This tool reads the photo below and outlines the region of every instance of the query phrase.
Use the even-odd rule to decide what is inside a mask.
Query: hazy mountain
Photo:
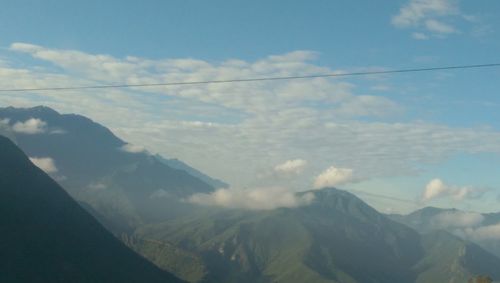
[[[161,270],[130,250],[107,231],[90,215],[84,210],[53,180],[30,162],[26,155],[8,139],[0,135],[0,233],[1,237],[0,252],[0,282],[181,282],[173,276]]]
[[[487,275],[498,280],[500,277],[500,259],[482,249],[477,245],[459,238],[445,231],[434,231],[423,235],[422,242],[426,256],[415,266],[415,270],[419,275],[416,282],[426,283],[427,282],[467,282],[467,278],[471,278],[480,275]]]
[[[455,209],[444,209],[432,207],[427,207],[413,212],[407,215],[389,215],[392,219],[408,226],[423,234],[441,230],[447,231],[460,237],[476,243],[489,252],[500,258],[500,213],[481,214],[473,212],[466,212]]]
[[[435,226],[434,220],[436,216],[440,215],[442,213],[449,212],[453,213],[459,211],[455,209],[445,209],[433,207],[426,207],[405,215],[400,215],[396,214],[388,215],[388,217],[400,223],[407,225],[421,233],[426,233],[441,228]]]
[[[50,174],[75,198],[89,204],[104,217],[115,223],[116,233],[129,232],[142,223],[174,216],[171,209],[165,209],[168,204],[168,197],[180,198],[196,193],[204,193],[214,191],[213,187],[183,170],[175,169],[158,160],[158,158],[138,148],[130,147],[106,128],[83,116],[71,114],[60,114],[49,108],[40,106],[32,108],[0,108],[0,118],[4,127],[6,122],[19,147],[31,157],[50,158],[58,170]]]
[[[220,180],[212,178],[196,169],[188,165],[182,161],[177,159],[167,159],[158,154],[154,156],[160,161],[172,168],[183,170],[195,177],[201,180],[215,188],[226,188],[230,186],[228,184]]]

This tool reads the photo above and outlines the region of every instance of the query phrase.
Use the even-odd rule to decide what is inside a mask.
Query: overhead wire
[[[277,81],[282,80],[294,80],[320,78],[347,77],[377,75],[390,74],[434,71],[481,68],[500,67],[500,63],[490,63],[486,64],[461,65],[419,68],[398,69],[373,71],[353,72],[338,73],[318,74],[307,75],[285,76],[246,78],[219,80],[189,81],[184,81],[156,83],[128,84],[91,85],[83,86],[62,86],[46,87],[20,88],[0,89],[0,92],[17,92],[40,91],[52,91],[75,90],[100,89],[125,88],[161,87],[193,85],[212,84],[238,83],[247,82]]]

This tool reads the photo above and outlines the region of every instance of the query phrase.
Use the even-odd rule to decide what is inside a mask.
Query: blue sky
[[[407,211],[422,205],[454,206],[485,211],[499,211],[500,175],[496,173],[500,167],[500,99],[497,93],[500,68],[478,69],[287,82],[161,89],[143,89],[48,93],[0,94],[0,105],[27,106],[45,104],[63,112],[75,112],[84,114],[108,126],[124,139],[165,155],[180,158],[212,175],[229,181],[236,188],[279,186],[297,190],[311,188],[322,174],[325,182],[339,187],[394,196],[415,201],[415,206],[382,199],[366,199],[380,210]],[[291,75],[489,63],[499,63],[500,1],[415,0],[389,1],[214,1],[3,1],[0,13],[0,52],[1,88],[171,81]],[[438,193],[424,202],[420,197],[432,179],[440,179],[444,182]],[[131,115],[129,120],[115,118]]]

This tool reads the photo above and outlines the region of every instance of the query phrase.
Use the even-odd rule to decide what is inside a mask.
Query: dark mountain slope
[[[170,182],[164,184],[162,188],[167,191],[171,190],[175,195],[188,195],[194,192],[209,192],[213,190],[211,186],[190,175],[185,171],[172,168],[144,152],[129,153],[121,149],[127,143],[117,137],[108,129],[83,116],[72,114],[61,114],[48,107],[39,106],[31,108],[0,108],[0,119],[9,119],[10,125],[20,122],[24,122],[32,118],[39,119],[47,124],[44,132],[37,134],[30,134],[16,133],[16,141],[19,147],[30,156],[39,157],[50,157],[55,160],[60,174],[67,178],[67,182],[74,187],[79,186],[86,186],[90,183],[98,181],[117,172],[125,171],[136,174],[138,179],[146,180],[163,175],[170,178]],[[151,167],[154,171],[155,176],[143,175],[149,173],[148,167],[140,172],[134,172],[130,168],[138,165]],[[142,183],[142,187],[135,190],[143,191],[151,188]],[[143,193],[151,193],[147,191]]]
[[[169,198],[182,198],[195,193],[205,193],[213,191],[213,187],[183,170],[172,168],[148,153],[142,151],[128,152],[122,148],[126,143],[117,137],[108,129],[83,116],[71,114],[61,114],[47,107],[40,106],[32,108],[0,108],[0,120],[8,120],[8,127],[13,128],[16,123],[24,123],[30,119],[38,119],[44,124],[41,132],[29,134],[17,131],[10,131],[15,137],[16,143],[29,157],[49,157],[53,159],[59,172],[51,174],[75,199],[87,203],[103,217],[102,223],[115,223],[107,227],[117,234],[129,233],[140,224],[176,216],[169,204]]]
[[[160,270],[144,259],[130,250],[108,232],[91,216],[83,209],[54,181],[31,163],[21,150],[5,137],[0,137],[0,282],[181,282],[173,276]]]

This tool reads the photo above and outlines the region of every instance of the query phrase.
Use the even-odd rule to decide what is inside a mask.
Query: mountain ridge
[[[2,244],[0,244],[0,281],[5,282],[142,282],[182,282],[170,274],[157,268],[140,256],[129,250],[82,208],[53,180],[29,161],[28,157],[7,138],[0,135],[0,215]]]

